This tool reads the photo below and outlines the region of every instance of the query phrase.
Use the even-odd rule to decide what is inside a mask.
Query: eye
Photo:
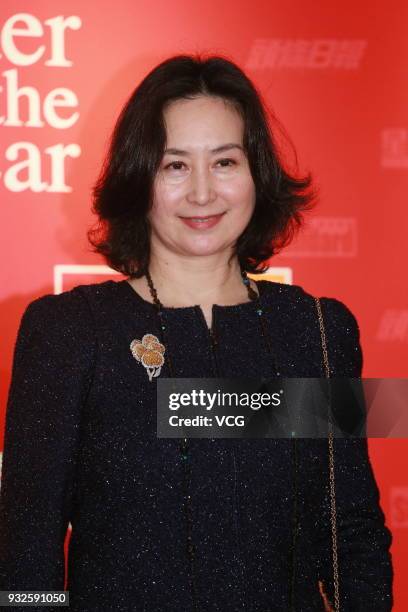
[[[165,170],[169,169],[176,170],[182,170],[182,168],[185,164],[181,161],[174,161],[167,164],[164,168]],[[232,159],[228,158],[223,159],[219,160],[216,163],[221,165],[222,168],[232,167],[230,166],[236,165],[236,161]]]
[[[222,165],[222,167],[229,167],[229,165],[234,165],[236,164],[235,160],[227,158],[225,159],[220,160],[216,163],[221,163]]]
[[[178,165],[179,166],[184,165],[184,163],[180,161],[173,161],[165,166],[165,169],[171,168],[176,170],[180,170],[182,168],[178,167],[174,167]]]

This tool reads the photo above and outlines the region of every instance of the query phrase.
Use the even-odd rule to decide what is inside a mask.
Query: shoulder
[[[310,335],[314,337],[316,329],[320,329],[318,302],[321,310],[321,315],[330,357],[331,371],[339,376],[360,376],[362,368],[362,351],[360,343],[360,331],[357,319],[349,306],[337,298],[324,296],[318,298],[300,286],[268,281],[261,281],[266,303],[274,310],[284,314],[286,320],[282,320],[282,324],[289,324],[297,330],[298,338],[304,338]]]
[[[49,293],[40,296],[28,303],[21,318],[19,332],[23,336],[33,335],[47,337],[53,336],[56,341],[72,344],[77,341],[81,346],[93,342],[103,329],[113,327],[117,328],[122,317],[135,306],[131,299],[131,291],[126,291],[124,284],[111,280],[102,282],[77,285],[70,289],[57,294]]]
[[[36,319],[45,317],[48,319],[64,317],[66,323],[74,323],[77,321],[88,322],[92,317],[93,312],[98,306],[98,301],[105,304],[114,298],[114,294],[117,283],[111,280],[99,283],[79,284],[70,289],[57,294],[48,293],[38,297],[28,303],[23,315],[27,319]]]
[[[95,335],[99,337],[107,332],[115,334],[119,332],[127,318],[143,317],[150,314],[151,304],[147,309],[145,300],[138,299],[136,294],[127,282],[121,281],[108,280],[103,282],[77,285],[71,289],[57,294],[45,294],[31,301],[27,306],[23,314],[21,324],[24,330],[42,327],[49,335],[54,329],[56,334],[61,336],[62,331],[75,337],[79,335],[82,344],[91,336]]]
[[[299,310],[310,311],[310,309],[316,309],[316,303],[317,297],[299,285],[293,285],[271,281],[258,281],[268,303],[295,308]],[[356,317],[347,305],[337,298],[324,296],[317,299],[319,299],[323,314],[328,322],[330,321],[335,327],[350,328],[358,329],[358,325]]]
[[[21,318],[14,346],[12,371],[14,387],[18,385],[41,380],[43,376],[48,376],[44,388],[57,383],[49,373],[54,372],[64,373],[63,378],[67,381],[78,381],[85,371],[90,371],[97,349],[98,343],[92,316],[86,301],[77,287],[59,294],[45,294],[30,301],[26,307]]]
[[[88,319],[89,319],[89,308],[83,294],[79,286],[63,292],[59,294],[45,294],[34,299],[27,304],[22,316],[22,323],[35,327],[42,323],[50,325],[54,323],[60,323],[67,327]]]
[[[93,285],[80,285],[58,294],[48,293],[35,298],[27,304],[21,317],[17,337],[17,345],[47,345],[55,351],[58,346],[63,352],[76,351],[78,346],[83,350],[86,345],[94,344],[95,338],[95,325],[94,318],[87,295],[96,291],[97,284]]]
[[[351,377],[360,377],[362,373],[363,363],[363,354],[360,339],[360,328],[356,317],[348,306],[343,302],[335,298],[321,297],[320,300],[323,319],[327,337],[328,349],[331,355],[331,362],[339,371],[338,376]]]

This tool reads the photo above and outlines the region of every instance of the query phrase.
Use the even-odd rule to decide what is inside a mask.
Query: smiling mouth
[[[186,217],[182,217],[180,218],[191,220],[201,222],[199,221],[203,221],[217,217],[222,215],[226,213],[217,213],[219,214],[215,214],[207,216],[196,216]]]
[[[222,218],[226,211],[212,215],[192,217],[180,217],[184,224],[193,230],[206,231],[211,229],[219,224]]]

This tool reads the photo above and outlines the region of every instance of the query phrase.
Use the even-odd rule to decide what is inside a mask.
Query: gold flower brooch
[[[161,368],[164,363],[164,359],[163,355],[165,351],[164,345],[160,343],[159,339],[155,335],[147,333],[143,336],[142,340],[134,339],[130,344],[130,349],[135,359],[145,367],[150,381],[155,377],[160,376]]]

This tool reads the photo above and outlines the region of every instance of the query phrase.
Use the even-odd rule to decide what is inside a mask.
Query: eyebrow
[[[228,143],[217,147],[214,149],[210,150],[210,153],[218,153],[235,148],[239,149],[243,151],[243,147],[239,144],[235,143]],[[175,148],[168,148],[164,150],[164,154],[170,154],[183,156],[188,156],[190,152]]]

